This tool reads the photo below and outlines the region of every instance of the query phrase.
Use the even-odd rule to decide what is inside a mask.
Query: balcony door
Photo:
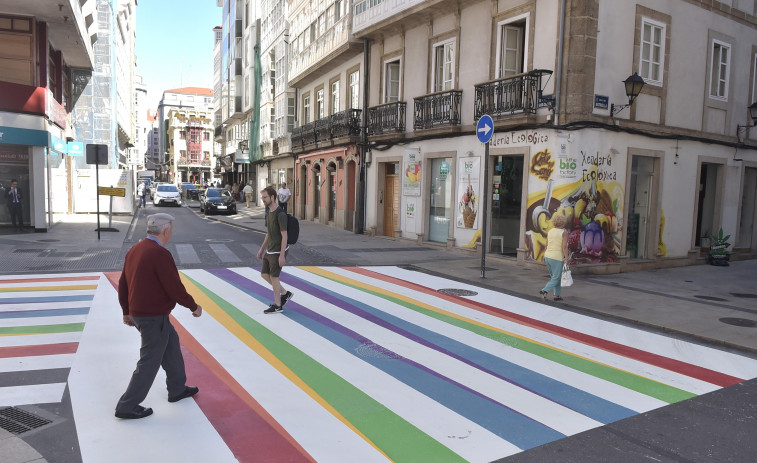
[[[699,189],[697,215],[695,242],[695,246],[709,249],[710,243],[710,235],[718,233],[719,227],[720,189],[722,165],[711,163],[702,163],[700,167]]]
[[[514,23],[501,26],[501,35],[500,40],[501,46],[499,60],[499,78],[503,78],[522,73],[524,69],[524,50],[525,44],[524,40],[525,34],[525,21],[518,23]]]
[[[400,98],[400,61],[398,60],[385,63],[385,74],[384,103],[391,103],[398,102]]]
[[[757,168],[748,168],[745,169],[744,175],[738,238],[737,247],[752,250],[757,249],[757,227],[755,227],[755,217],[757,217]]]
[[[438,44],[434,46],[434,76],[433,91],[438,92],[452,90],[455,84],[454,80],[455,72],[455,44],[454,39],[446,42]]]

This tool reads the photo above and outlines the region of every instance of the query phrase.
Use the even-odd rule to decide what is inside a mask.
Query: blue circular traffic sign
[[[476,127],[476,133],[478,140],[482,143],[487,143],[492,137],[494,128],[493,127],[493,119],[488,115],[483,115],[479,120]]]

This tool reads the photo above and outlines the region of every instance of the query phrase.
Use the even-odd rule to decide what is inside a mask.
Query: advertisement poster
[[[421,196],[421,191],[422,165],[420,153],[420,149],[416,148],[407,148],[405,152],[402,180],[402,190],[404,196]]]
[[[476,157],[458,158],[458,191],[460,195],[458,205],[456,224],[457,228],[478,229],[478,221],[480,182],[480,158]]]
[[[568,246],[571,253],[571,264],[617,262],[620,251],[623,222],[624,189],[621,184],[625,170],[618,166],[625,164],[616,161],[610,154],[580,150],[574,155],[559,153],[556,160],[548,149],[543,149],[532,156],[530,170],[528,204],[525,239],[528,259],[542,261],[547,243],[547,233],[553,226],[553,218],[562,214],[566,219],[565,229],[568,233]]]

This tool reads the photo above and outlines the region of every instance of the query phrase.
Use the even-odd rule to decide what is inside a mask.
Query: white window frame
[[[398,90],[396,102],[400,101],[402,94],[402,60],[400,56],[399,58],[395,58],[386,60],[385,59],[383,68],[384,76],[383,83],[384,81],[383,103],[390,103],[394,101],[389,101],[389,90],[388,67],[391,64],[396,63],[398,67]]]
[[[340,90],[341,92],[340,85],[340,80],[337,80],[330,83],[330,110],[332,115],[340,111]]]
[[[751,99],[751,103],[757,102],[757,52],[753,56],[753,63],[752,67],[753,75],[752,90]]]
[[[324,119],[325,115],[325,104],[324,97],[325,93],[323,87],[315,91],[315,115],[314,120]]]
[[[446,91],[455,89],[456,83],[456,64],[458,49],[455,37],[450,39],[444,40],[433,44],[432,49],[432,85],[433,93],[441,91]],[[437,49],[441,48],[445,49],[449,44],[453,47],[453,52],[452,59],[450,63],[451,67],[451,80],[449,89],[443,89],[444,84],[443,82],[441,87],[437,87]],[[443,50],[443,55],[447,55]]]
[[[303,97],[303,124],[307,124],[311,121],[310,116],[311,107],[310,103],[311,99],[309,94]]]
[[[528,51],[528,46],[530,39],[530,13],[525,13],[523,14],[507,18],[497,23],[497,49],[495,67],[496,79],[500,79],[504,78],[501,71],[502,49],[503,45],[502,41],[503,35],[503,29],[507,26],[525,20],[524,33],[524,46],[522,52],[522,72],[526,72],[528,67],[529,58]]]
[[[350,101],[351,109],[360,109],[360,69],[350,73],[348,77],[349,81],[349,85]],[[353,76],[357,75],[357,79],[353,80]]]
[[[663,86],[663,81],[665,60],[666,40],[666,32],[667,24],[645,17],[641,17],[641,30],[639,52],[639,66],[638,73],[645,81],[645,83],[656,86]],[[659,45],[650,41],[650,56],[645,58],[644,55],[644,30],[646,25],[652,26],[652,35],[655,27],[661,29],[661,43],[659,44],[660,52],[660,60],[657,64],[653,60],[653,48]],[[659,79],[653,79],[651,76],[653,63],[659,65]],[[649,75],[645,75],[642,71],[642,66],[645,61],[649,63]]]
[[[709,98],[722,101],[728,101],[730,78],[730,66],[732,45],[726,42],[716,39],[712,39],[710,50],[710,70],[708,90]],[[719,81],[722,62],[722,54],[718,57],[717,64],[717,73],[714,65],[715,63],[715,50],[716,46],[720,46],[720,49],[728,49],[726,64],[725,62],[725,78],[724,95],[713,95],[712,91],[713,89],[713,76],[717,76]]]

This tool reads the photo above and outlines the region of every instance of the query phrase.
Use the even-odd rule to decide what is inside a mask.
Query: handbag
[[[568,287],[573,285],[573,280],[571,271],[567,264],[568,263],[564,263],[563,268],[561,279],[561,287]]]

